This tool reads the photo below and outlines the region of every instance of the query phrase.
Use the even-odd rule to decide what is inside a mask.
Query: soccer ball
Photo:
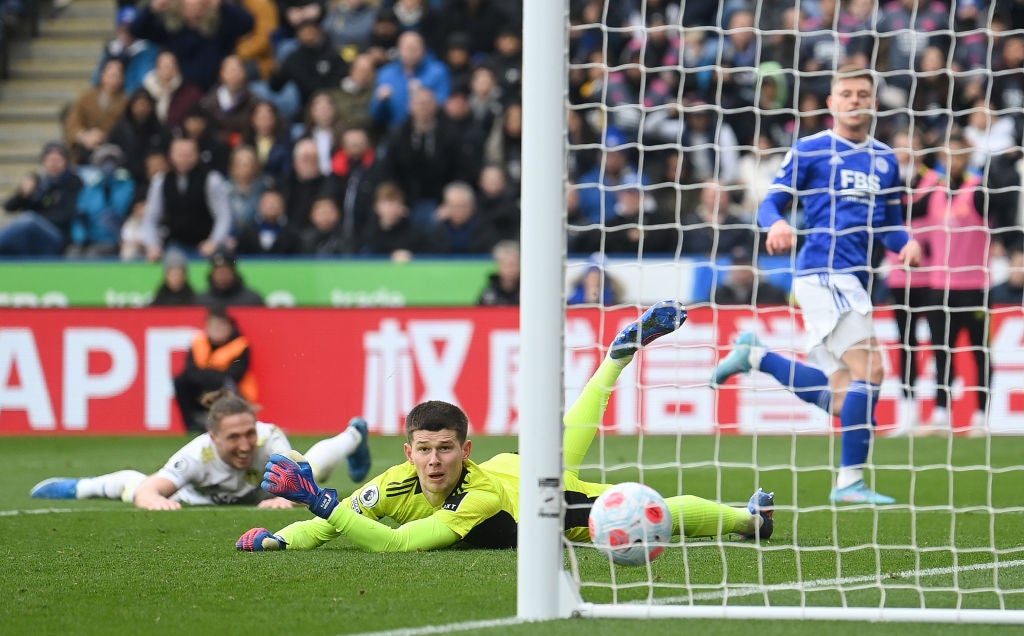
[[[589,532],[594,545],[616,563],[622,565],[642,565],[659,557],[664,552],[664,545],[672,536],[673,524],[670,511],[664,498],[652,488],[636,482],[625,482],[613,486],[600,495],[593,504],[589,517]]]

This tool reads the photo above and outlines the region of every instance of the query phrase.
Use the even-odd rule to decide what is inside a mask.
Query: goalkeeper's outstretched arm
[[[435,549],[452,545],[461,539],[461,535],[434,516],[414,521],[397,528],[392,528],[357,513],[339,499],[336,490],[320,488],[315,482],[310,467],[297,452],[294,456],[299,461],[277,454],[271,455],[261,488],[295,502],[305,504],[319,519],[294,523],[273,535],[263,528],[254,528],[241,536],[236,545],[239,550],[254,551],[285,549],[312,549],[343,534],[361,549],[379,552],[398,552]]]

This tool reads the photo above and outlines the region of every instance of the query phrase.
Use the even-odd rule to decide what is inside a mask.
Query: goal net
[[[690,310],[685,326],[641,352],[620,377],[580,476],[594,482],[641,481],[668,497],[689,494],[743,509],[758,486],[775,493],[774,535],[763,541],[744,541],[737,534],[674,539],[658,559],[639,567],[617,566],[591,544],[563,540],[563,561],[533,543],[562,529],[545,502],[562,467],[551,467],[548,435],[531,428],[528,407],[550,419],[563,403],[524,401],[522,440],[524,505],[520,539],[520,616],[668,616],[1024,623],[1024,347],[1021,139],[1024,128],[1024,27],[1012,2],[835,1],[699,2],[684,0],[526,0],[524,71],[523,396],[548,386],[562,386],[565,408],[577,397],[617,332],[653,302],[674,297]],[[809,365],[807,309],[792,304],[798,250],[822,231],[831,236],[867,231],[867,261],[858,273],[875,310],[871,320],[884,365],[864,482],[896,503],[837,503],[831,499],[843,458],[844,422],[805,394],[827,394],[827,383],[756,369],[710,382],[740,333],[753,333],[762,349]],[[817,134],[830,140],[827,174],[851,171],[841,189],[829,180],[817,190],[833,198],[831,227],[815,229],[804,206],[794,204],[783,211],[797,241],[791,252],[768,254],[757,211],[797,140]],[[836,118],[826,103],[838,68],[869,69],[873,81],[871,137],[895,149],[892,164],[877,145],[866,170],[840,165],[860,147],[829,138]],[[567,308],[561,361],[532,350],[543,309],[553,298],[539,265],[563,245],[537,247],[537,230],[550,222],[552,169],[566,200],[564,278]],[[899,224],[925,247],[921,267],[907,270],[885,246],[885,225],[841,226],[842,197],[900,201]],[[559,139],[537,136],[546,107],[558,109]],[[562,77],[551,53],[561,45]],[[553,152],[566,161],[536,165]]]

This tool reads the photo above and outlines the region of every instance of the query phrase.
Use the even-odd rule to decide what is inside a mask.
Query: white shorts
[[[795,278],[793,284],[794,294],[801,308],[807,336],[806,347],[808,354],[808,362],[819,368],[828,376],[840,369],[847,368],[841,359],[843,354],[856,344],[874,338],[872,318],[873,307],[870,298],[857,277],[851,274],[813,274]]]

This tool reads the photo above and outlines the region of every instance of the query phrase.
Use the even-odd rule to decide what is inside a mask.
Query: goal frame
[[[565,551],[573,549],[562,540],[562,521],[564,516],[562,435],[565,305],[563,286],[566,256],[565,166],[566,138],[568,0],[524,0],[523,47],[523,149],[522,200],[522,295],[520,313],[521,363],[520,367],[519,444],[521,463],[517,567],[517,618],[522,621],[540,621],[571,617],[610,618],[684,618],[762,620],[836,620],[889,622],[1024,624],[1024,610],[869,607],[778,606],[747,606],[723,604],[707,605],[600,604],[583,602],[579,588],[564,565]]]

